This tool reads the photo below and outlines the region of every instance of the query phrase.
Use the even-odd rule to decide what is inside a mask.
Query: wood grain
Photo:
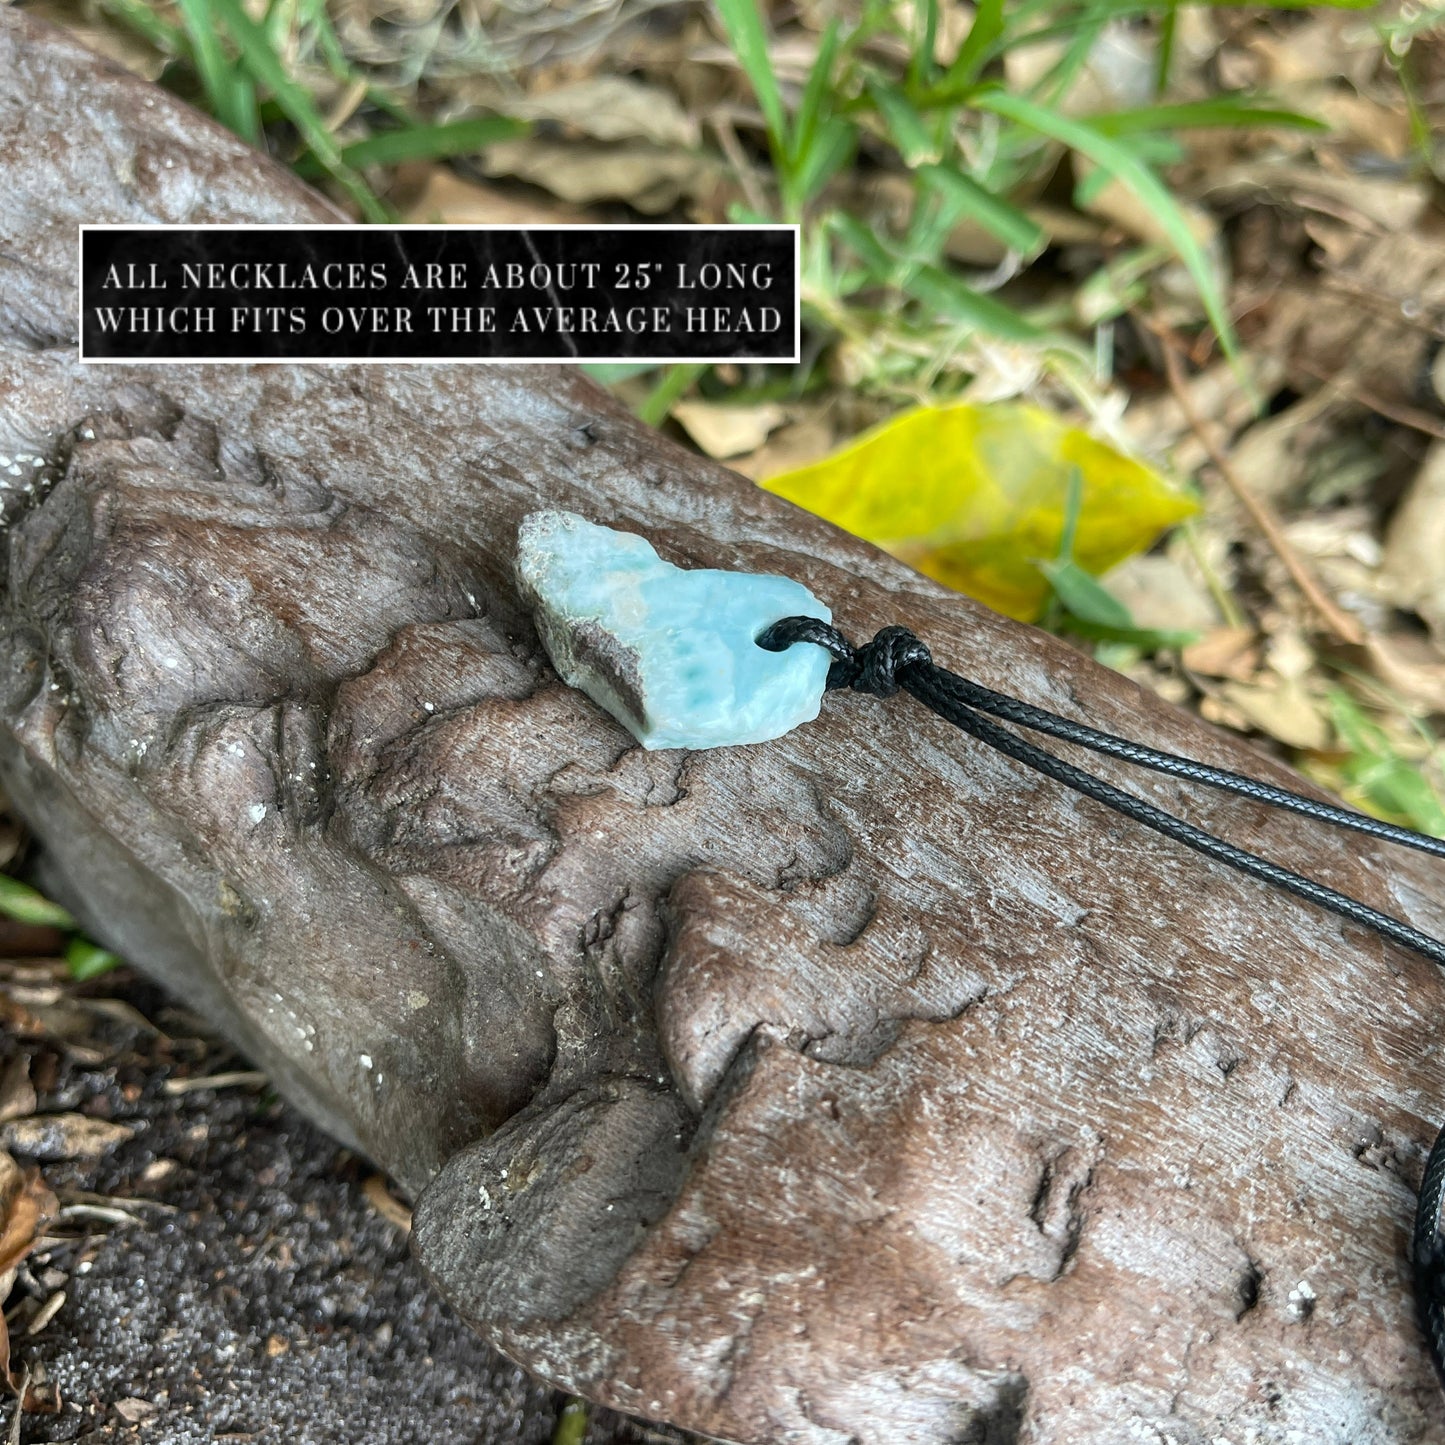
[[[210,123],[11,8],[0,26],[0,453],[41,455],[36,492],[7,492],[7,585],[0,622],[0,775],[47,849],[47,879],[95,932],[222,1023],[289,1095],[418,1195],[414,1247],[439,1288],[514,1359],[596,1400],[746,1442],[1420,1442],[1445,1439],[1445,1412],[1413,1321],[1404,1251],[1423,1155],[1445,1103],[1445,988],[1431,965],[1301,903],[1222,870],[971,744],[907,700],[830,696],[818,722],[775,743],[715,752],[649,754],[549,670],[509,580],[516,523],[541,504],[644,532],[672,562],[781,572],[805,582],[859,640],[887,622],[913,626],[944,665],[1056,710],[1289,785],[1297,778],[1043,634],[990,613],[643,427],[581,374],[563,367],[79,367],[73,355],[77,221],[331,219],[327,205]],[[1430,931],[1445,931],[1445,874],[1427,861],[1145,776],[1127,786]]]

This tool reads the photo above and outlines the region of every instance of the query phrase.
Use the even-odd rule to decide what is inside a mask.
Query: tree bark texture
[[[1405,1247],[1423,1156],[1445,1106],[1445,987],[1432,965],[1340,920],[1215,866],[971,743],[909,700],[830,695],[820,720],[771,745],[649,754],[549,669],[510,579],[516,525],[548,505],[644,533],[673,562],[785,573],[806,583],[859,641],[887,622],[912,626],[944,665],[1046,706],[1202,759],[1300,787],[1287,771],[1045,635],[993,614],[648,430],[581,374],[560,366],[80,367],[74,353],[77,221],[334,220],[326,203],[208,121],[11,8],[0,17],[0,455],[31,457],[8,488],[0,775],[47,850],[48,879],[93,931],[217,1020],[326,1129],[367,1151],[418,1196],[415,1248],[437,1286],[506,1354],[587,1397],[741,1442],[1415,1442],[1445,1439],[1445,1410],[1413,1320]],[[1445,871],[1429,860],[1145,775],[1128,787],[1430,931],[1445,932]]]

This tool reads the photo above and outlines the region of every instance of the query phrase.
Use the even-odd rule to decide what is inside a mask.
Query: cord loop
[[[827,690],[849,689],[882,698],[892,697],[900,690],[899,674],[908,666],[932,664],[931,651],[909,628],[896,625],[881,628],[870,642],[855,648],[837,628],[821,619],[801,616],[782,619],[769,626],[756,640],[758,645],[769,651],[782,651],[798,642],[808,642],[822,647],[835,658],[827,677]]]
[[[847,685],[856,691],[882,698],[893,696],[900,690],[898,675],[906,666],[931,664],[932,658],[929,648],[906,627],[894,625],[879,630],[870,642],[857,649],[852,660],[853,674]]]

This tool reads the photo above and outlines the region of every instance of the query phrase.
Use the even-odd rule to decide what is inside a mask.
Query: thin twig
[[[27,1364],[23,1372],[21,1382],[16,1392],[15,1411],[7,1435],[7,1445],[19,1445],[25,1408],[26,1397],[31,1381],[31,1367]]]
[[[1318,380],[1332,386],[1347,398],[1388,419],[1413,430],[1441,439],[1445,439],[1445,423],[1423,410],[1408,404],[1383,398],[1361,386],[1347,368],[1332,375],[1306,361],[1298,363],[1304,371]]]
[[[173,1096],[208,1089],[216,1090],[233,1087],[248,1088],[262,1088],[269,1083],[268,1075],[260,1071],[247,1070],[186,1077],[166,1080],[163,1085],[164,1093]]]
[[[329,132],[334,133],[347,121],[352,117],[361,103],[366,97],[369,87],[367,80],[361,77],[357,77],[349,83],[337,98],[332,108],[323,118],[323,123]]]
[[[1217,471],[1258,528],[1296,585],[1330,631],[1347,644],[1359,646],[1365,642],[1365,632],[1360,623],[1340,608],[1328,595],[1300,558],[1285,536],[1280,521],[1268,504],[1251,492],[1224,454],[1194,403],[1183,377],[1178,358],[1178,342],[1169,329],[1160,325],[1151,325],[1161,344],[1167,383],[1190,428],[1203,446]]]
[[[756,174],[743,152],[735,130],[730,120],[714,112],[709,118],[722,149],[737,177],[749,206],[755,213],[768,214],[769,207]]]

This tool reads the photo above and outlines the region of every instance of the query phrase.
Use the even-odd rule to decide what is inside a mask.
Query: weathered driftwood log
[[[788,573],[807,584],[857,637],[888,621],[912,625],[947,664],[1006,690],[1226,766],[1297,779],[1042,634],[997,617],[651,433],[575,371],[544,368],[79,368],[72,350],[77,220],[322,219],[322,202],[171,100],[9,10],[0,12],[0,450],[11,464],[0,772],[48,850],[50,879],[94,931],[221,1021],[290,1095],[418,1192],[416,1248],[441,1290],[515,1359],[593,1398],[744,1441],[1417,1441],[1445,1439],[1445,1412],[1412,1319],[1405,1253],[1415,1182],[1445,1096],[1445,988],[1432,966],[1330,916],[1204,862],[976,746],[906,701],[831,697],[819,722],[766,746],[650,755],[546,666],[509,576],[518,519],[546,504],[643,531],[673,561]],[[1207,814],[1238,839],[1433,931],[1445,930],[1445,876],[1436,864],[1214,799]],[[1148,776],[1130,784],[1169,807],[1200,815],[1185,788]]]

